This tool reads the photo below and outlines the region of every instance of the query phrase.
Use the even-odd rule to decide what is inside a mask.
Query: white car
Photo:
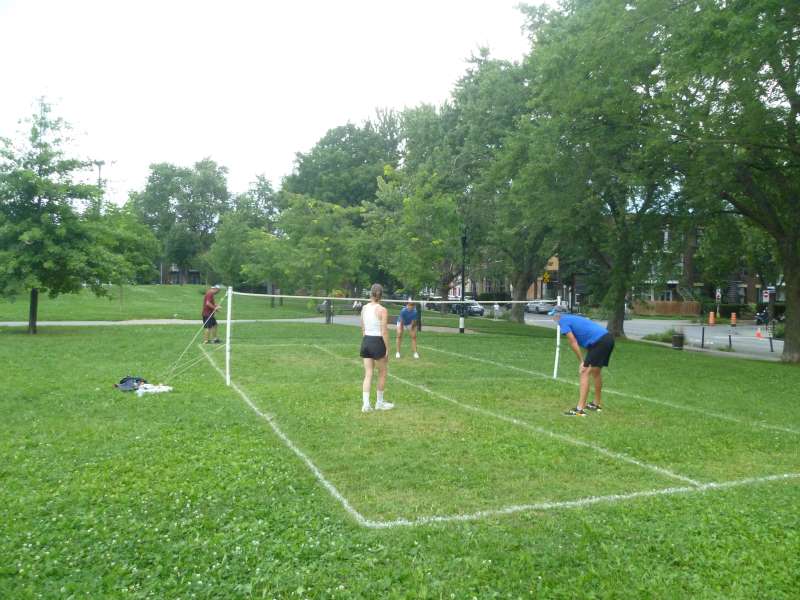
[[[528,302],[525,306],[525,312],[540,314],[549,312],[552,308],[556,306],[556,300],[537,299]]]

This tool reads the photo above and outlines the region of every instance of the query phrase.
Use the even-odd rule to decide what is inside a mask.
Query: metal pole
[[[705,326],[702,326],[701,329],[701,349],[704,349],[704,344],[705,330]]]
[[[559,364],[560,350],[560,344],[561,334],[560,325],[557,325],[556,332],[557,335],[556,340],[556,349],[553,374],[553,379],[557,379],[558,368]]]
[[[465,325],[466,305],[464,304],[465,296],[465,289],[466,285],[465,274],[466,250],[467,237],[465,228],[461,239],[462,243],[462,258],[461,281],[461,308],[459,322],[459,333],[463,334],[465,331]]]
[[[232,287],[227,287],[227,306],[226,329],[226,346],[225,350],[226,358],[226,367],[225,371],[226,377],[226,386],[231,386],[230,369],[231,366],[230,361],[231,335],[232,323],[231,319],[232,309],[232,300],[233,296]]]

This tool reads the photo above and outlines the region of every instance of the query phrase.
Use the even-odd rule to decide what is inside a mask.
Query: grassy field
[[[52,298],[45,294],[40,296],[38,317],[40,321],[81,321],[94,320],[117,321],[136,319],[199,319],[205,286],[193,285],[140,285],[136,286],[108,286],[106,295],[98,296],[86,290],[76,294],[67,294]],[[317,308],[318,302],[314,300],[278,299],[259,297],[235,296],[235,319],[281,319],[319,317],[323,315]],[[0,298],[0,321],[27,321],[29,308],[27,295],[10,299]],[[426,310],[423,314],[424,322],[443,326],[458,327],[458,318],[455,314],[442,316],[436,311]],[[352,303],[343,301],[334,301],[334,321],[340,316],[357,314],[351,309]],[[396,303],[388,305],[393,316],[398,314],[402,304]],[[225,289],[216,298],[224,303]]]
[[[385,413],[361,414],[357,327],[282,323],[237,324],[233,331],[233,390],[212,365],[224,366],[223,346],[190,347],[170,381],[173,393],[140,397],[111,388],[120,377],[132,373],[160,383],[194,334],[181,327],[43,328],[37,337],[0,329],[7,384],[0,402],[0,597],[240,598],[574,598],[794,598],[800,585],[800,414],[793,409],[800,383],[800,370],[783,364],[727,360],[621,341],[606,375],[606,411],[580,419],[559,414],[576,401],[577,363],[571,355],[562,356],[561,379],[552,381],[553,331],[485,320],[485,332],[466,336],[422,331],[419,360],[391,360],[387,397],[397,408]]]

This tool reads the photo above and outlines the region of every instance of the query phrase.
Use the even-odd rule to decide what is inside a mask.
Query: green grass
[[[268,598],[575,598],[794,598],[800,582],[800,479],[597,503],[588,506],[530,510],[461,521],[373,530],[359,525],[302,462],[206,361],[171,380],[173,393],[140,397],[115,391],[110,385],[128,373],[159,381],[192,337],[185,327],[44,328],[36,337],[5,329],[0,336],[6,383],[0,409],[0,597]],[[733,481],[800,471],[800,415],[792,408],[800,385],[800,370],[789,365],[721,359],[621,340],[605,377],[606,412],[581,419],[560,416],[576,399],[577,361],[563,354],[559,381],[552,381],[553,331],[485,320],[497,330],[471,335],[421,333],[421,360],[391,360],[389,381],[386,393],[397,409],[384,413],[361,414],[357,327],[295,324],[237,324],[233,331],[233,379],[362,516],[373,521],[459,515],[513,506],[690,486],[656,471],[567,442],[579,440],[704,483]],[[211,347],[213,361],[223,364],[222,347]],[[201,357],[193,346],[183,362]]]
[[[114,320],[161,318],[199,319],[205,287],[196,285],[143,285],[139,286],[108,286],[107,295],[98,297],[92,292],[84,290],[76,294],[65,294],[52,299],[46,294],[40,295],[38,317],[40,321]],[[0,298],[0,321],[27,321],[29,308],[29,296],[19,296],[11,300]]]

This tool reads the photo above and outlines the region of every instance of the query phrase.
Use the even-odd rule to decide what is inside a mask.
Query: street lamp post
[[[464,304],[466,283],[465,274],[466,250],[467,239],[466,228],[465,228],[462,234],[461,240],[462,244],[461,288],[461,302],[462,300],[459,323],[459,333],[463,334],[465,331],[465,325],[466,305]]]

